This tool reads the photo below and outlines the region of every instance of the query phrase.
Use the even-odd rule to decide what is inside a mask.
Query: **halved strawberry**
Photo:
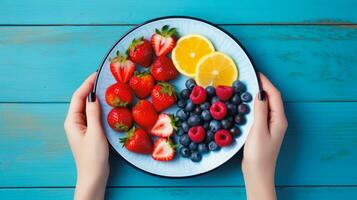
[[[177,128],[176,126],[177,120],[173,115],[170,115],[165,113],[161,113],[158,117],[158,119],[153,127],[150,132],[153,135],[161,137],[170,137],[172,134],[173,136],[174,130],[178,129]]]
[[[160,56],[165,55],[171,52],[174,47],[175,47],[176,43],[176,38],[178,34],[176,30],[176,28],[170,28],[168,27],[170,26],[166,25],[162,27],[161,31],[157,29],[156,28],[155,32],[152,36],[150,41],[152,45],[155,52],[156,56]]]
[[[160,161],[169,161],[173,159],[175,154],[174,146],[171,140],[167,138],[159,138],[159,139],[155,141],[152,154],[153,159]]]
[[[116,52],[116,57],[108,59],[110,60],[110,69],[115,79],[119,82],[125,83],[130,79],[133,74],[135,70],[135,65],[132,61],[128,59],[128,55],[127,54],[121,55],[119,51]]]

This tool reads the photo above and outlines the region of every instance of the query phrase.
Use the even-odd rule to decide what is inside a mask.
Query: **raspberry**
[[[194,86],[190,95],[190,100],[195,104],[200,104],[204,102],[206,99],[206,95],[207,97],[206,91],[203,87],[199,86]]]
[[[188,135],[189,137],[193,142],[198,143],[202,142],[205,138],[205,129],[201,126],[194,126],[189,129]]]
[[[210,108],[210,112],[212,117],[217,120],[221,120],[222,119],[226,116],[227,112],[227,108],[225,104],[222,102],[218,101],[218,102],[213,103]]]
[[[216,94],[221,101],[226,101],[230,99],[233,94],[234,91],[232,87],[228,86],[217,86],[216,89]]]
[[[230,145],[232,141],[232,137],[229,131],[225,130],[220,130],[216,132],[214,138],[215,141],[218,146],[222,147]]]

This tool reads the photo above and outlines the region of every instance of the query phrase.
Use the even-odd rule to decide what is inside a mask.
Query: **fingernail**
[[[261,101],[265,101],[266,97],[266,92],[263,90],[261,90],[258,95],[258,99]]]
[[[91,92],[88,96],[88,102],[95,102],[96,100],[96,96],[94,92]]]

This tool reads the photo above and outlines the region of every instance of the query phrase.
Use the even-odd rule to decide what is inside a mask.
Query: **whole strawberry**
[[[139,99],[143,99],[149,96],[155,84],[155,80],[152,75],[148,72],[147,71],[143,72],[140,73],[136,71],[132,77],[130,78],[129,85],[135,94]]]
[[[133,74],[135,70],[135,65],[131,60],[127,59],[128,57],[128,55],[127,54],[123,55],[122,56],[118,50],[115,58],[110,59],[110,69],[115,79],[119,82],[126,83],[130,78]]]
[[[116,131],[128,131],[133,125],[133,119],[131,111],[127,108],[121,107],[117,107],[119,108],[113,108],[109,113],[107,119],[107,121],[110,127]]]
[[[178,76],[178,72],[171,59],[165,56],[160,56],[155,59],[151,67],[151,73],[153,76],[157,81],[166,82],[174,79]]]
[[[154,34],[152,36],[150,41],[154,49],[156,56],[161,56],[166,55],[172,51],[176,44],[176,38],[178,34],[176,30],[176,28],[169,28],[169,26],[168,25],[164,25],[161,30],[156,29]]]
[[[133,128],[128,132],[126,137],[120,139],[120,142],[124,144],[122,145],[125,146],[127,150],[137,153],[144,154],[151,154],[153,150],[153,145],[150,137],[146,131],[142,129],[138,128],[138,129]]]
[[[148,67],[152,63],[152,59],[153,55],[152,48],[149,41],[142,37],[140,38],[134,38],[128,49],[128,53],[131,60],[136,63],[144,67]]]
[[[174,105],[177,99],[174,87],[170,84],[168,83],[158,82],[154,87],[151,93],[152,103],[153,101],[153,106],[155,107],[156,111],[160,112]]]
[[[150,130],[155,124],[158,118],[158,115],[155,109],[151,103],[147,100],[141,100],[137,102],[137,103],[132,109],[133,118],[136,123],[141,127],[147,130]]]
[[[124,107],[130,104],[131,103],[133,98],[132,93],[130,88],[127,84],[118,82],[108,87],[105,94],[106,101],[108,104],[109,105],[113,107]]]

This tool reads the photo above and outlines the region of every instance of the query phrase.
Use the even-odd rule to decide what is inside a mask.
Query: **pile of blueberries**
[[[241,133],[238,126],[245,124],[245,116],[249,111],[248,102],[252,101],[252,95],[246,91],[246,87],[241,81],[237,80],[233,82],[232,86],[219,86],[215,87],[211,86],[204,88],[197,86],[196,82],[192,79],[188,79],[185,83],[186,88],[179,92],[179,99],[177,102],[178,109],[176,115],[180,122],[177,130],[175,134],[178,138],[179,146],[178,151],[181,156],[185,158],[189,158],[195,162],[201,161],[202,155],[211,151],[217,151],[222,147],[230,145],[234,138],[239,137]]]

